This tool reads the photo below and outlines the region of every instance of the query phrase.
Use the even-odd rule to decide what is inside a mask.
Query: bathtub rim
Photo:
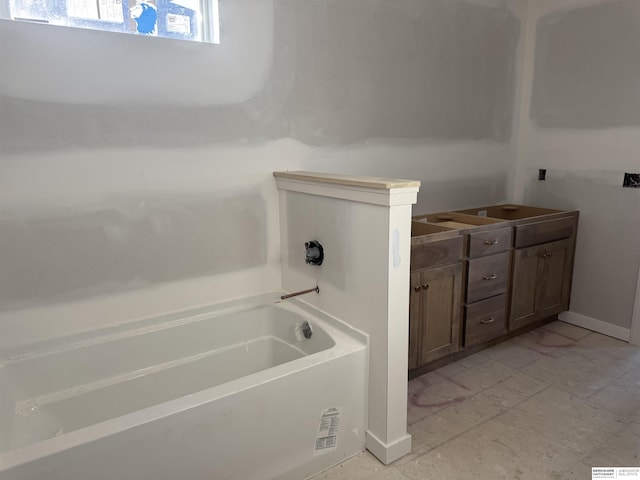
[[[367,334],[352,327],[347,323],[308,303],[303,298],[294,298],[287,300],[281,300],[280,296],[286,292],[282,290],[275,291],[239,297],[219,302],[180,309],[168,312],[136,318],[126,319],[117,319],[108,324],[104,324],[99,327],[70,333],[11,347],[0,348],[0,368],[11,363],[19,362],[34,355],[45,355],[59,351],[84,346],[94,342],[97,343],[116,336],[128,336],[132,331],[141,330],[153,330],[155,325],[173,323],[177,325],[204,320],[243,310],[247,310],[267,305],[282,305],[284,309],[288,303],[305,310],[310,314],[320,313],[325,316],[345,325],[348,332],[355,332],[368,338]]]
[[[142,425],[190,410],[233,394],[248,390],[252,387],[289,375],[307,370],[323,362],[369,348],[369,336],[341,320],[300,299],[280,300],[281,290],[275,293],[263,294],[250,297],[212,304],[211,307],[217,316],[269,305],[293,311],[299,310],[321,322],[320,327],[331,336],[335,343],[332,347],[267,369],[192,393],[75,430],[12,450],[0,454],[0,474],[29,462],[50,456]],[[184,310],[184,314],[205,309],[207,306]],[[368,360],[365,380],[368,384]],[[180,315],[180,312],[172,312],[169,316]],[[192,316],[208,315],[204,312]],[[142,322],[150,321],[146,317]]]

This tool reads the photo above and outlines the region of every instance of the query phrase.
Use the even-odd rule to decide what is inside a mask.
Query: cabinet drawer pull
[[[497,278],[497,274],[494,273],[489,275],[485,275],[481,278],[483,278],[483,280],[495,280]]]
[[[416,285],[414,288],[414,289],[416,292],[420,291],[422,287],[420,285]]]
[[[484,243],[485,245],[489,245],[490,246],[495,245],[499,243],[499,240],[497,239],[493,239],[495,240],[485,240]]]
[[[541,256],[543,258],[551,257],[554,254],[551,252],[547,253],[542,253]]]
[[[424,289],[428,289],[430,285],[428,283],[424,283],[423,285],[422,283],[422,288]]]
[[[490,324],[495,322],[495,318],[492,316],[487,317],[489,318],[480,321],[481,324]]]

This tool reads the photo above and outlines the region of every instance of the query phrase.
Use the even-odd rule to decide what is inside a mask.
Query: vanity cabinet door
[[[572,272],[571,263],[571,252],[572,245],[569,240],[548,243],[542,254],[543,265],[540,292],[540,297],[538,301],[538,310],[540,318],[545,318],[569,309],[569,303],[570,289]]]
[[[460,344],[459,338],[460,332],[461,306],[462,265],[458,263],[450,265],[418,271],[411,274],[410,317],[409,368],[416,368],[437,359],[458,351]]]
[[[513,282],[512,287],[509,329],[512,330],[559,313],[568,309],[572,270],[571,265],[571,254],[572,244],[571,239],[547,243],[514,251]]]

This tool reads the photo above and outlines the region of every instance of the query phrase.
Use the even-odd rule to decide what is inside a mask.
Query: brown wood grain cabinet
[[[578,218],[578,212],[509,204],[416,216],[412,225],[409,361],[409,371],[418,372],[427,371],[430,362],[442,363],[483,347],[490,342],[500,341],[545,321],[551,321],[558,313],[568,310],[569,306]]]
[[[508,330],[513,331],[547,318],[551,318],[569,308],[570,295],[579,212],[508,204],[483,207],[459,211],[460,213],[502,219],[510,222],[514,232],[512,269],[509,302],[509,311]]]
[[[512,238],[512,227],[508,221],[495,224],[474,228],[467,231],[468,245],[467,261],[466,294],[462,340],[465,348],[475,346],[491,340],[505,333],[507,325],[506,321],[507,301],[510,284],[511,252]]]
[[[571,238],[562,240],[514,250],[513,276],[509,329],[513,330],[564,311],[568,310],[572,275],[573,255],[573,242]]]
[[[505,332],[506,318],[507,294],[502,294],[497,296],[482,300],[465,306],[464,346],[467,347],[478,345],[498,337]]]
[[[462,262],[463,238],[455,232],[451,233],[444,230],[431,230],[427,226],[416,224],[411,228],[415,241],[412,240],[412,248],[410,288],[409,337],[409,369],[414,369],[458,351],[460,347],[460,337],[462,278]],[[432,233],[423,236],[426,228]]]
[[[460,305],[462,266],[459,262],[454,264],[417,271],[411,273],[410,316],[410,368],[415,368],[458,351],[459,347],[460,317]]]

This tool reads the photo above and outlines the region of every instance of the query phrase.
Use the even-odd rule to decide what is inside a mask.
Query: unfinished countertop
[[[310,182],[359,187],[389,190],[396,188],[401,188],[420,187],[421,182],[416,180],[386,178],[382,177],[356,176],[318,172],[300,171],[279,171],[273,173],[274,177],[288,179]]]

